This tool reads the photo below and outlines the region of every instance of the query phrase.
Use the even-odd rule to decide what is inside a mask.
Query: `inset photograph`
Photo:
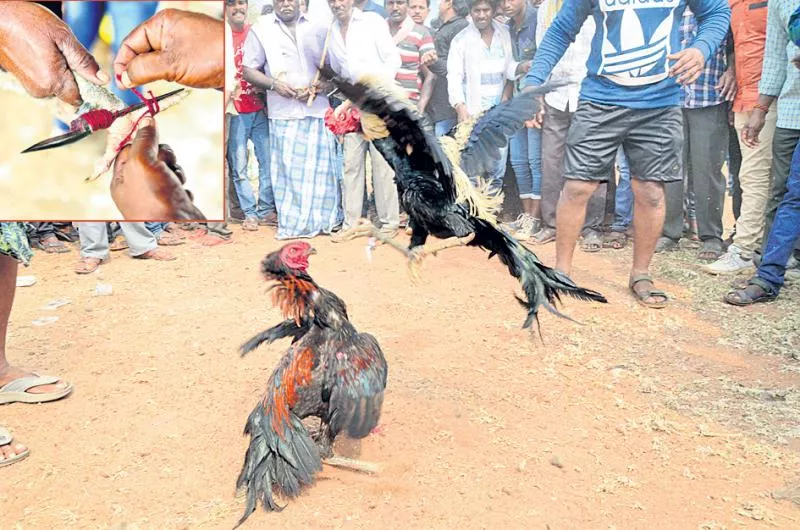
[[[127,1],[1,2],[0,16],[0,105],[4,118],[0,136],[0,181],[5,192],[0,196],[0,217],[7,220],[220,221],[224,219],[224,110],[224,3],[218,0],[195,1]]]

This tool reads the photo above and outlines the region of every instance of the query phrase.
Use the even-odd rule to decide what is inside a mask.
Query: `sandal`
[[[75,273],[80,274],[88,274],[96,271],[98,267],[102,264],[106,263],[106,259],[95,258],[91,257],[81,257],[79,261],[76,264],[74,269]]]
[[[0,405],[18,402],[32,404],[49,402],[64,398],[72,392],[73,386],[68,382],[64,388],[55,391],[44,393],[34,393],[28,392],[31,388],[58,383],[62,379],[52,376],[42,376],[35,373],[31,375],[18,378],[1,387],[0,388]]]
[[[167,246],[175,246],[187,243],[184,238],[177,234],[168,232],[163,230],[156,238],[158,245]]]
[[[679,250],[679,241],[674,240],[668,237],[663,236],[658,239],[655,249],[655,253],[670,252]]]
[[[601,235],[597,231],[593,230],[587,230],[586,234],[582,238],[580,245],[581,250],[588,253],[592,253],[600,251],[603,247],[603,241]]]
[[[6,459],[0,456],[0,468],[22,460],[29,456],[30,452],[27,448],[22,452],[14,455]],[[13,438],[8,430],[1,426],[0,427],[0,446],[9,446],[13,443]],[[18,448],[19,444],[17,444]]]
[[[730,305],[739,306],[748,306],[753,304],[771,302],[775,300],[778,294],[768,289],[764,282],[758,278],[754,278],[749,281],[747,286],[743,289],[738,289],[731,291],[724,296],[723,300]]]
[[[697,255],[697,259],[701,261],[708,261],[710,262],[715,261],[721,257],[725,252],[723,243],[721,241],[714,239],[710,239],[702,242],[702,245]]]
[[[152,259],[158,261],[172,261],[177,259],[177,257],[170,253],[162,249],[157,248],[148,251],[144,253],[133,257],[135,259]]]
[[[546,227],[540,230],[535,234],[532,237],[530,241],[534,244],[539,245],[547,244],[556,240],[556,233],[555,229]]]
[[[629,288],[638,303],[644,307],[655,309],[664,308],[667,304],[669,299],[667,295],[664,291],[653,288],[642,291],[642,290],[637,291],[635,287],[638,283],[645,282],[653,283],[650,274],[639,274],[631,277],[629,283]],[[654,297],[663,298],[663,301],[646,303],[646,299]]]
[[[125,238],[123,237],[116,237],[109,247],[109,250],[113,252],[127,249],[129,246]]]
[[[248,231],[257,231],[259,226],[257,218],[247,218],[242,224],[242,229]]]
[[[628,237],[624,232],[619,232],[613,231],[604,235],[603,240],[603,247],[618,250],[624,249],[627,245]]]
[[[37,248],[43,250],[47,253],[69,253],[69,248],[54,235],[51,235],[32,244]]]

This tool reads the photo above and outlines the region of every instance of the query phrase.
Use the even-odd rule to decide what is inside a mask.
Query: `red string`
[[[91,127],[92,131],[109,128],[116,118],[115,114],[113,112],[106,109],[97,109],[86,112],[79,117],[87,123]]]
[[[129,89],[146,105],[147,109],[135,122],[127,136],[121,141],[116,150],[118,152],[130,141],[140,121],[147,115],[154,117],[161,109],[158,101],[152,91],[148,91],[149,98],[144,97],[134,86]],[[118,83],[121,81],[121,75],[116,75]]]

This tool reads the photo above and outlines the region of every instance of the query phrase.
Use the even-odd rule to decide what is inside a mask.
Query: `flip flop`
[[[0,405],[18,402],[32,404],[49,402],[64,398],[72,392],[73,386],[68,383],[66,387],[60,390],[47,393],[30,393],[28,390],[35,387],[45,385],[51,385],[60,381],[60,378],[52,376],[42,376],[38,374],[34,374],[30,376],[25,376],[14,380],[0,388]]]
[[[648,281],[652,283],[652,277],[648,274],[639,274],[630,278],[629,284],[629,288],[638,303],[644,307],[655,309],[665,308],[668,303],[668,297],[665,292],[654,288],[639,294],[634,288],[637,284],[644,281]],[[645,300],[652,297],[658,297],[663,298],[663,301],[659,302],[646,303]]]
[[[0,467],[7,466],[24,459],[28,457],[30,453],[29,449],[27,449],[23,452],[15,455],[7,459],[0,460]],[[13,442],[13,438],[8,430],[1,426],[0,427],[0,446],[5,446],[9,445]]]

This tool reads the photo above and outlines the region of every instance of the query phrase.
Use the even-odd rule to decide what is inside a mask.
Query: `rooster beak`
[[[309,255],[313,255],[317,254],[317,250],[315,248],[311,247],[308,252]]]

